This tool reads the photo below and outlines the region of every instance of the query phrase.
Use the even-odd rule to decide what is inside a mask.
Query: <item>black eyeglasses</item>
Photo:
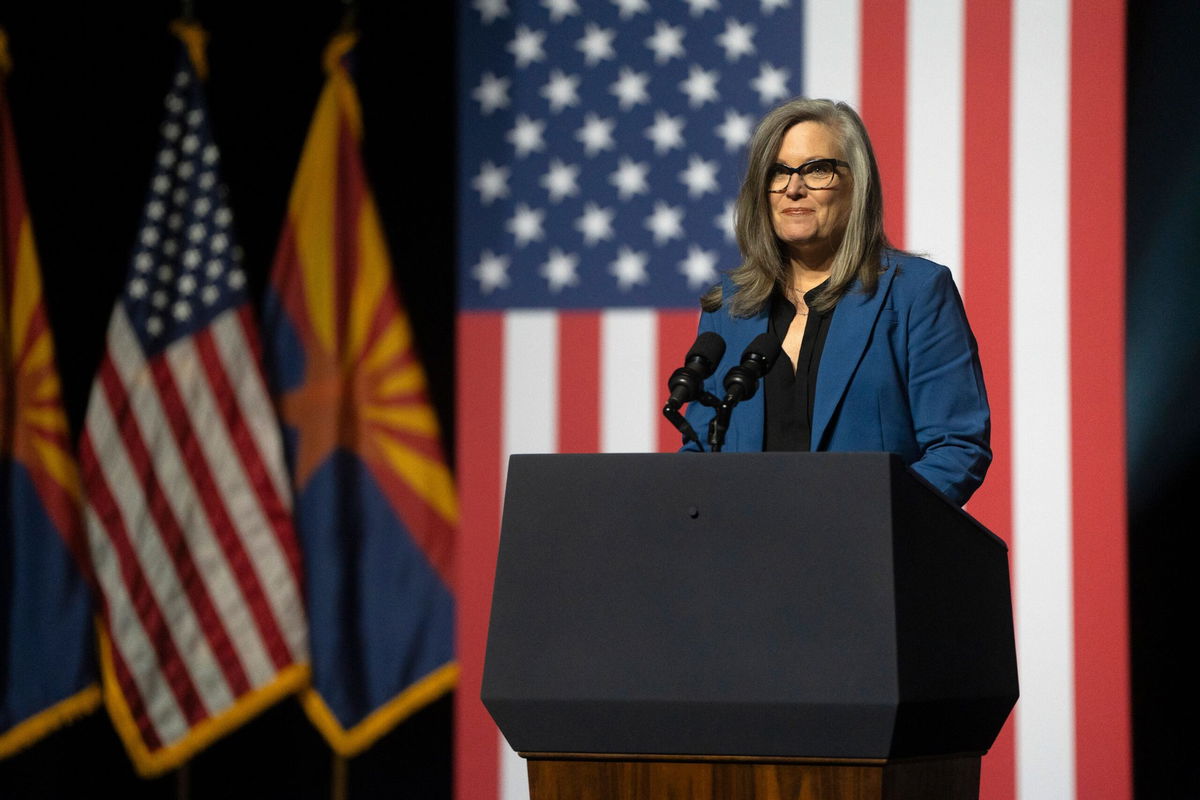
[[[774,163],[768,171],[767,183],[769,192],[781,192],[786,190],[793,174],[799,175],[803,184],[809,189],[824,189],[832,186],[838,175],[837,167],[850,167],[847,162],[832,158],[812,159],[793,168],[783,163]]]

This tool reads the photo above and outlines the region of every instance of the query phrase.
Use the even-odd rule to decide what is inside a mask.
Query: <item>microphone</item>
[[[756,337],[743,351],[740,364],[730,369],[723,382],[726,393],[709,425],[708,440],[711,452],[719,452],[723,445],[725,434],[728,429],[733,408],[738,403],[754,396],[760,379],[770,370],[781,350],[781,344],[777,336],[770,332],[764,332]]]
[[[781,345],[777,337],[772,332],[765,332],[756,337],[743,352],[740,364],[730,369],[724,379],[724,387],[727,393],[723,403],[731,405],[752,398],[756,392],[759,380],[771,369],[781,349]]]
[[[685,357],[684,366],[675,370],[669,378],[668,385],[670,395],[666,405],[672,410],[677,410],[680,406],[697,398],[701,394],[703,381],[713,374],[726,349],[726,344],[720,335],[711,331],[706,331],[698,336]]]
[[[697,399],[705,405],[715,407],[720,403],[711,393],[703,391],[703,381],[714,372],[725,352],[726,345],[722,337],[715,332],[707,331],[698,336],[685,358],[684,366],[674,371],[668,381],[670,396],[661,412],[687,440],[696,442],[697,446],[704,449],[699,438],[692,427],[679,412],[680,405]]]

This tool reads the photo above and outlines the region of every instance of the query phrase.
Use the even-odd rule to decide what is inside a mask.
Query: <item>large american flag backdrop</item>
[[[458,465],[462,505],[456,791],[463,800],[527,798],[524,763],[506,745],[478,699],[506,463],[509,453],[674,450],[679,438],[659,417],[667,379],[694,338],[699,291],[739,260],[730,236],[728,204],[736,193],[751,125],[774,103],[795,95],[842,98],[860,110],[871,132],[884,179],[887,229],[894,242],[952,267],[978,339],[993,410],[994,466],[967,510],[1010,543],[1022,697],[999,740],[984,759],[982,798],[1129,798],[1132,793],[1126,597],[1123,371],[1124,251],[1124,5],[1118,0],[1070,3],[1066,0],[859,0],[757,0],[470,0],[459,12]]]

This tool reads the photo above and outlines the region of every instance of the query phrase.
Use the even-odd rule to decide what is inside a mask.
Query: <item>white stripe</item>
[[[657,448],[656,432],[657,410],[659,402],[655,372],[657,368],[657,314],[649,309],[604,310],[601,317],[600,450],[609,453],[654,452]]]
[[[803,94],[810,97],[820,97],[845,101],[857,110],[860,104],[860,57],[861,47],[860,2],[845,0],[810,0],[804,3],[803,38]]]
[[[145,704],[147,714],[157,736],[164,742],[175,741],[185,735],[188,729],[187,722],[170,689],[166,686],[155,653],[127,591],[116,553],[90,502],[85,509],[88,544],[93,568],[107,605],[113,647],[119,651]],[[98,383],[93,386],[88,407],[86,431],[100,462],[97,467],[104,473],[106,465],[124,457],[124,451],[103,391]],[[101,462],[101,453],[106,454]]]
[[[143,573],[172,632],[176,647],[207,709],[214,714],[230,705],[233,699],[223,673],[205,637],[151,515],[141,478],[133,471],[119,438],[114,448],[97,452],[107,483],[119,508]],[[189,554],[202,578],[212,579],[211,584],[232,585],[231,577],[218,578],[225,563],[199,508],[196,493],[163,410],[152,377],[141,356],[140,347],[121,308],[112,317],[109,331],[108,352],[127,394],[131,415],[150,454],[153,472],[188,545]],[[104,423],[116,429],[114,421],[97,419],[96,424]]]
[[[515,453],[554,453],[557,449],[559,324],[556,311],[518,310],[505,314],[503,358],[503,386],[501,456],[501,497],[507,474],[508,455]],[[499,795],[502,800],[527,800],[529,793],[526,762],[516,754],[497,730],[499,758]]]
[[[235,311],[228,311],[212,322],[211,329],[214,341],[231,384],[234,388],[240,414],[254,438],[275,491],[283,505],[290,510],[292,506],[290,482],[283,454],[283,447],[278,418],[266,387],[261,367],[246,339],[240,315]]]
[[[528,766],[526,761],[518,755],[507,743],[503,736],[499,735],[501,758],[500,768],[499,795],[502,800],[529,800],[530,796],[528,778]]]
[[[124,584],[115,550],[107,543],[102,525],[90,504],[85,510],[90,555],[109,610],[110,634],[114,650],[119,651],[144,703],[147,716],[156,736],[165,744],[184,738],[188,730],[188,724],[161,670],[154,650]]]
[[[505,317],[503,365],[504,375],[504,406],[502,420],[502,457],[506,474],[508,455],[514,453],[554,453],[557,448],[557,405],[558,339],[559,329],[557,315],[554,311],[532,310],[509,311]]]
[[[235,533],[242,542],[252,562],[257,561],[251,546],[268,523],[256,498],[250,487],[211,390],[206,371],[190,336],[171,344],[164,353],[197,443],[203,452],[203,462],[208,465],[219,495],[219,501],[226,509]],[[249,608],[249,604],[223,553],[211,547],[216,543],[205,536],[196,536],[197,549],[192,556],[205,587],[252,685],[256,687],[266,684],[274,677],[275,669]],[[184,525],[185,537],[193,525]],[[195,522],[199,523],[202,515],[196,514]]]
[[[1012,262],[1013,442],[1015,563],[1018,649],[1022,696],[1017,711],[1016,761],[1018,797],[1023,800],[1075,798],[1075,780],[1070,452],[1068,292],[1068,217],[1069,5],[1066,1],[1020,0],[1014,4],[1013,28]]]
[[[230,470],[217,470],[222,495],[238,528],[263,590],[293,658],[298,661],[308,660],[307,624],[303,612],[303,602],[294,573],[256,493],[242,472],[240,460],[230,441],[226,452],[209,454],[209,463],[232,465]],[[286,481],[281,437],[257,362],[248,355],[253,352],[246,341],[239,314],[230,310],[213,321],[211,329],[218,356],[231,384],[240,411],[254,441],[260,460],[272,477],[281,500],[290,508],[289,489],[276,483],[281,478]],[[228,433],[224,425],[218,425],[220,436]],[[274,675],[274,667],[265,679],[270,680]]]
[[[905,246],[949,267],[960,287],[962,277],[963,124],[964,14],[961,0],[925,0],[907,3],[907,52],[905,156]]]
[[[163,616],[177,650],[196,659],[186,664],[187,672],[209,712],[232,699],[222,680],[185,594],[180,590],[179,580],[148,511],[142,485],[129,461],[107,399],[94,399],[95,405],[89,409],[87,427],[95,447],[100,474],[113,499],[128,537],[139,574],[134,580],[144,580]],[[150,721],[161,740],[168,745],[188,731],[163,668],[147,638],[140,614],[128,596],[119,562],[93,507],[89,504],[89,544],[93,559],[112,558],[109,579],[102,584],[109,599],[113,643],[136,678]]]

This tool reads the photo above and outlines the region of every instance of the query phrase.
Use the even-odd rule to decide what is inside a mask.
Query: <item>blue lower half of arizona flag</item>
[[[304,558],[312,651],[314,688],[343,729],[355,728],[373,712],[401,700],[407,692],[453,660],[453,598],[402,521],[395,516],[369,469],[356,455],[339,450],[318,468],[296,500],[296,514]]]
[[[49,516],[24,465],[7,459],[0,466],[6,484],[0,492],[0,757],[19,749],[70,718],[93,708],[97,704],[89,593],[63,540]]]
[[[295,521],[303,556],[310,627],[313,689],[301,695],[306,712],[335,751],[346,758],[363,751],[396,724],[454,687],[459,672],[454,653],[453,546],[458,517],[456,491],[442,452],[438,422],[428,396],[424,371],[414,348],[410,322],[393,284],[391,262],[360,154],[362,114],[347,65],[354,35],[338,34],[324,54],[328,74],[302,154],[270,282],[264,313],[270,379],[284,430],[295,500]]]

